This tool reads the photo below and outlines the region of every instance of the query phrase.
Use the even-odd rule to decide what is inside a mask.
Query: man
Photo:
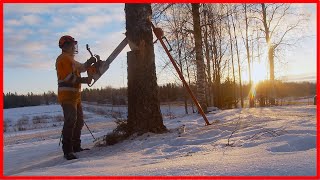
[[[61,37],[59,41],[59,46],[62,50],[62,53],[58,57],[56,61],[56,67],[58,82],[58,101],[61,105],[63,110],[64,118],[64,123],[62,133],[62,147],[64,154],[65,159],[70,160],[77,159],[74,153],[90,149],[83,149],[81,146],[81,142],[80,138],[81,134],[81,130],[84,124],[83,117],[83,113],[81,103],[81,83],[87,84],[91,84],[91,79],[87,77],[81,77],[80,73],[85,72],[90,65],[96,61],[96,60],[93,56],[83,64],[78,62],[74,59],[74,55],[78,53],[77,42],[73,37],[67,35]]]

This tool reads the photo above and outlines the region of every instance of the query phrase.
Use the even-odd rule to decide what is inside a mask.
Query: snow
[[[316,106],[310,105],[282,106],[259,108],[252,108],[224,110],[217,110],[210,112],[207,116],[212,125],[206,126],[200,114],[185,114],[183,106],[175,105],[162,105],[161,109],[164,119],[164,123],[169,130],[169,133],[159,134],[148,133],[141,136],[133,136],[121,143],[106,147],[94,147],[93,138],[87,129],[83,126],[82,135],[83,147],[88,147],[92,150],[77,153],[79,159],[68,161],[63,158],[59,141],[62,125],[58,124],[54,127],[50,126],[45,126],[38,128],[31,127],[35,125],[30,123],[27,131],[9,131],[4,134],[5,141],[4,152],[4,175],[23,176],[27,175],[52,176],[76,176],[83,175],[87,176],[142,175],[157,175],[234,176],[242,175],[247,176],[316,176]],[[127,118],[127,107],[123,106],[112,107],[104,105],[84,104],[85,120],[92,131],[95,137],[100,137],[112,131],[116,126],[112,117],[113,113],[123,118]],[[28,116],[32,119],[36,115],[46,115],[53,117],[61,113],[61,108],[57,105],[19,108],[4,110],[5,119],[12,120],[11,125],[23,116]],[[185,130],[181,131],[184,124]]]
[[[60,105],[47,105],[45,106],[35,106],[19,108],[6,109],[4,112],[4,116],[7,118],[8,118],[16,120],[21,117],[24,116],[29,116],[44,115],[48,115],[48,114],[52,115],[56,115],[61,113],[62,112],[61,107]]]

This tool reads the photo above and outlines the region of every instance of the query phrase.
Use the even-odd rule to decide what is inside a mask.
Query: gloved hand
[[[96,62],[96,58],[94,57],[92,57],[88,59],[84,64],[87,69],[89,66],[92,66],[90,65]]]
[[[85,84],[89,84],[87,85],[91,84],[92,80],[92,78],[86,77],[80,77],[82,78],[78,78],[76,82],[78,83]]]
[[[87,77],[83,77],[82,79],[81,77],[81,83],[85,84],[89,84],[87,85],[91,84],[92,78]]]
[[[101,61],[100,58],[100,56],[98,55],[94,55],[97,60],[97,61]]]
[[[96,62],[96,58],[95,57],[91,57],[85,62],[87,63],[91,65],[91,64]]]

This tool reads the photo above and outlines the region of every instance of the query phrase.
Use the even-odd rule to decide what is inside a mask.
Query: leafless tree
[[[271,86],[269,90],[269,93],[271,96],[269,100],[270,104],[274,105],[276,96],[274,86],[275,74],[274,67],[274,63],[275,53],[278,48],[283,45],[291,45],[297,42],[298,38],[297,36],[295,40],[288,38],[290,33],[293,33],[300,29],[307,20],[307,16],[304,14],[299,14],[292,11],[291,4],[269,4],[261,3],[261,10],[257,9],[256,11],[258,15],[255,17],[259,22],[263,24],[263,28],[260,30],[264,32],[264,36],[268,49],[268,57],[270,69],[270,76]]]
[[[204,112],[207,112],[206,96],[205,91],[205,71],[202,47],[202,39],[200,23],[200,11],[199,13],[200,4],[196,3],[192,3],[193,26],[195,45],[196,56],[197,68],[197,94],[199,102]]]
[[[244,105],[243,92],[242,86],[241,75],[241,72],[240,57],[239,50],[237,36],[236,24],[235,23],[234,16],[236,16],[236,14],[234,15],[231,14],[231,19],[233,27],[234,33],[235,44],[237,56],[238,64],[239,81],[240,95],[241,106],[243,109]]]
[[[229,19],[230,13],[229,6],[227,6],[227,25],[229,37],[230,47],[230,51],[232,63],[232,67],[233,83],[233,99],[237,98],[236,97],[236,86],[235,71],[234,66],[235,68],[234,60],[233,47],[233,43],[231,30],[230,17]],[[234,106],[237,107],[237,101],[234,100]]]

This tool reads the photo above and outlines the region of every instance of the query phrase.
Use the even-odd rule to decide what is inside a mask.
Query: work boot
[[[71,153],[64,154],[64,158],[68,160],[78,159],[75,155],[75,154],[71,152]]]
[[[81,148],[74,148],[74,152],[79,152],[87,150],[91,150],[89,148],[85,148],[79,147]]]

